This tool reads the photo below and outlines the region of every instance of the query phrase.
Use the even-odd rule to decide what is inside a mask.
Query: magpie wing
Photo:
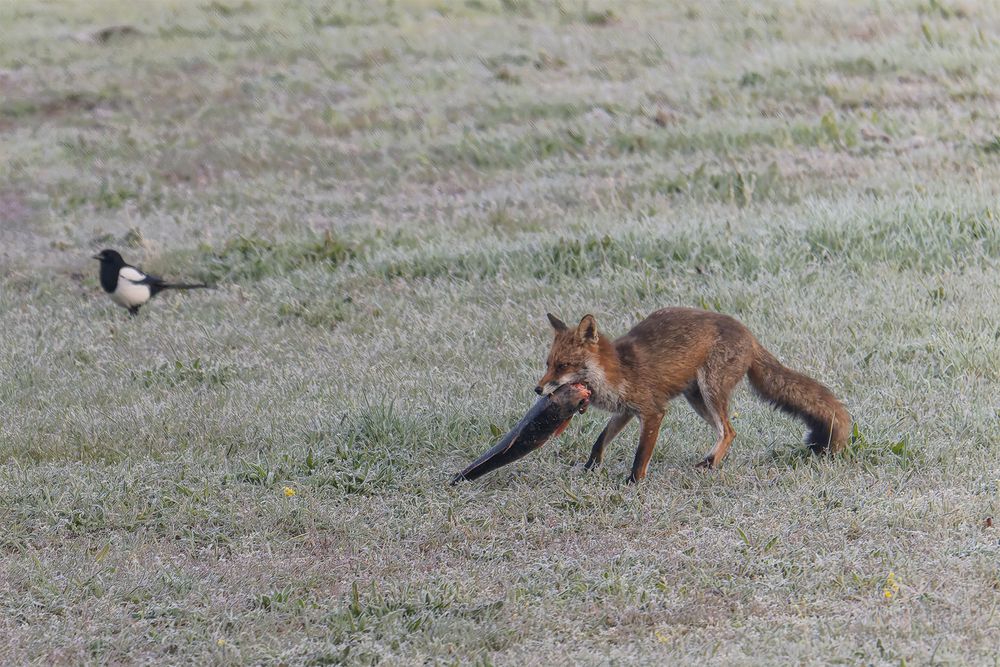
[[[154,286],[159,286],[164,284],[160,277],[150,274],[145,273],[133,266],[125,266],[119,272],[119,276],[135,284],[142,284]]]

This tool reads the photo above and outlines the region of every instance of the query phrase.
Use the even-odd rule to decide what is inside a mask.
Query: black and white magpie
[[[128,310],[131,316],[137,315],[139,308],[160,291],[168,289],[189,289],[208,288],[209,285],[202,283],[167,283],[161,278],[144,272],[126,262],[118,252],[112,249],[105,249],[92,257],[101,261],[100,274],[101,286],[114,302]]]

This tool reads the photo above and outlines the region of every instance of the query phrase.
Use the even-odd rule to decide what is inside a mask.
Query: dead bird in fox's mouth
[[[498,443],[453,478],[452,485],[464,480],[474,480],[487,473],[522,457],[541,446],[550,438],[562,432],[575,414],[584,412],[588,406],[591,392],[584,384],[575,383],[562,386],[549,395],[539,398],[528,412]]]

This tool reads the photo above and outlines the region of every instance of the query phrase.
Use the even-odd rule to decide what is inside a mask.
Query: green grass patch
[[[358,247],[335,237],[330,231],[319,237],[305,241],[290,241],[280,242],[257,236],[239,235],[228,240],[218,249],[205,248],[195,263],[200,266],[204,277],[213,282],[225,282],[253,281],[316,265],[332,271],[358,255]]]

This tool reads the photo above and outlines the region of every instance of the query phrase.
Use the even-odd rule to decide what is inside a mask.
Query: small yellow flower
[[[886,600],[891,600],[898,592],[900,588],[900,585],[897,580],[893,571],[890,571],[887,576],[883,588],[883,595]]]
[[[295,495],[296,495],[296,491],[292,487],[286,486],[283,488],[283,492],[286,498],[287,497],[291,497]]]
[[[217,641],[217,645],[220,646],[220,647],[225,645],[226,644],[226,640],[222,638],[219,638]]]

